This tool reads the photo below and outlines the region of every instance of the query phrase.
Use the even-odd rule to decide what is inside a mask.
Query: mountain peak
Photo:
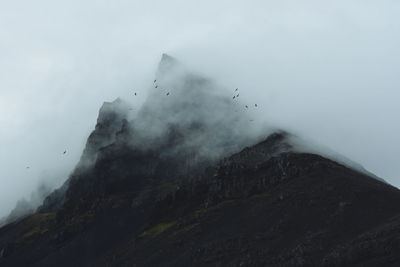
[[[161,62],[172,62],[176,61],[175,62],[177,61],[176,58],[173,57],[165,53],[163,53],[161,58]]]
[[[173,57],[169,55],[164,53],[161,58],[160,62],[159,62],[156,75],[157,79],[161,79],[166,73],[170,73],[174,71],[177,67],[181,65],[179,61]]]

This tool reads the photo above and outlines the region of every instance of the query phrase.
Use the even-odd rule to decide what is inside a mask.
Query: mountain
[[[0,228],[0,266],[398,266],[400,261],[400,191],[357,167],[303,150],[296,144],[294,136],[282,130],[258,127],[252,122],[250,115],[239,101],[227,96],[221,88],[211,80],[186,70],[177,60],[167,55],[163,55],[148,99],[133,118],[128,104],[119,99],[101,106],[96,127],[89,137],[80,161],[64,185],[49,195],[35,213]]]

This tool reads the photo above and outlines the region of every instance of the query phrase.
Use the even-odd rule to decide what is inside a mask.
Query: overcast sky
[[[42,1],[0,0],[0,217],[8,212],[19,198],[28,197],[41,181],[57,186],[63,182],[79,159],[87,137],[95,124],[98,110],[103,101],[111,101],[120,96],[130,101],[135,108],[141,104],[151,84],[158,61],[164,51],[176,57],[192,68],[201,72],[229,88],[239,88],[245,102],[259,104],[259,111],[253,115],[257,120],[279,125],[315,142],[328,147],[363,165],[367,169],[396,186],[400,186],[400,125],[399,121],[400,77],[400,2],[395,0],[273,1],[264,0],[228,1],[203,0],[136,1],[132,0]],[[135,90],[139,96],[132,97]]]

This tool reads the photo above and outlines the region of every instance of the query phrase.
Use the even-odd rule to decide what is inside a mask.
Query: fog
[[[57,3],[50,1],[2,1],[0,7],[0,217],[7,214],[21,198],[30,199],[32,192],[42,184],[57,187],[64,181],[77,163],[89,134],[95,125],[98,111],[103,102],[121,97],[137,109],[145,101],[153,82],[156,69],[162,53],[173,55],[192,69],[214,79],[227,88],[239,88],[243,103],[258,103],[258,109],[249,112],[255,123],[270,123],[331,149],[362,165],[368,170],[396,186],[400,185],[398,152],[400,148],[399,100],[400,35],[399,3],[395,1],[344,1],[202,1],[72,1]]]
[[[241,91],[237,88],[227,88],[206,76],[200,75],[189,70],[178,60],[168,55],[164,54],[159,64],[153,84],[145,101],[137,114],[133,114],[133,120],[129,122],[129,132],[124,139],[122,144],[127,144],[136,150],[145,150],[161,151],[161,156],[172,157],[178,162],[187,162],[191,165],[197,165],[188,162],[196,161],[213,162],[238,151],[246,146],[251,145],[273,132],[273,126],[269,126],[262,122],[255,124],[251,111],[257,108],[255,105],[243,104],[239,96]]]

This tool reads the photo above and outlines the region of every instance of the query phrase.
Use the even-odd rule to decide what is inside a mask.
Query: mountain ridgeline
[[[147,99],[136,113],[125,101],[118,99],[101,107],[95,129],[89,136],[79,163],[63,186],[49,194],[37,210],[0,228],[0,266],[400,266],[400,191],[359,168],[354,168],[314,153],[301,151],[290,133],[254,123],[247,106],[240,102],[240,97],[227,96],[215,82],[187,70],[171,56],[163,55]]]

